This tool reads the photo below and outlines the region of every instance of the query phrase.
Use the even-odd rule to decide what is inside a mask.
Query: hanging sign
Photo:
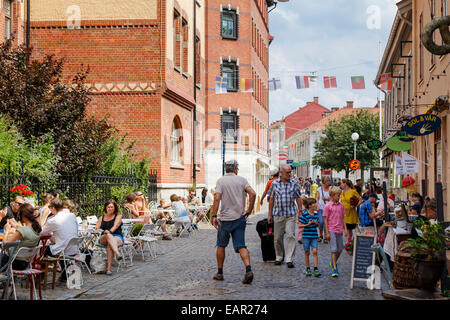
[[[382,142],[379,140],[374,139],[367,142],[367,147],[372,150],[376,150],[380,148],[382,146]]]
[[[360,162],[357,160],[352,160],[350,163],[350,169],[354,170],[355,171],[359,169],[360,167]]]
[[[293,164],[294,161],[292,160],[286,160],[286,163],[289,164]]]
[[[404,137],[400,136],[396,136],[387,140],[386,145],[390,150],[397,151],[406,151],[410,150],[412,146],[412,142],[410,141],[404,141]]]
[[[418,160],[414,157],[405,152],[402,152],[402,156],[404,165],[405,174],[416,173],[420,172],[419,171],[418,166]]]
[[[404,167],[403,158],[399,156],[395,155],[395,174],[398,175],[405,175],[406,173]]]
[[[430,134],[437,130],[441,124],[441,120],[438,116],[430,114],[421,114],[410,119],[404,127],[404,129],[408,134],[416,136],[422,136]]]

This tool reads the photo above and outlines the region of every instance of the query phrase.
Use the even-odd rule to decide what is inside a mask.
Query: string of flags
[[[318,76],[295,76],[296,88],[299,89],[303,89],[310,88],[311,84],[316,83]],[[216,94],[227,93],[228,91],[228,78],[224,77],[216,76],[216,83],[215,90]],[[392,76],[389,72],[380,76],[380,86],[382,90],[392,91]],[[357,90],[366,89],[364,76],[351,76],[352,89]],[[253,79],[249,78],[240,78],[240,92],[253,92]],[[338,88],[336,76],[323,76],[323,85],[325,89],[331,89]],[[280,90],[282,87],[280,78],[273,78],[268,80],[269,91],[273,91]]]

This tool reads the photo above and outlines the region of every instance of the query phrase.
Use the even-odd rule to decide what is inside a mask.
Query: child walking
[[[310,248],[312,248],[314,267],[314,276],[318,277],[321,275],[318,269],[318,235],[317,228],[319,225],[319,217],[317,213],[318,209],[318,205],[316,199],[312,198],[308,198],[303,200],[304,211],[299,219],[298,224],[299,228],[303,228],[303,246],[305,253],[306,276],[311,276],[312,274],[310,267],[309,257],[310,253]]]
[[[345,208],[343,204],[339,202],[342,190],[337,187],[330,187],[329,193],[331,200],[325,206],[323,210],[324,225],[325,235],[326,239],[330,241],[331,251],[331,260],[330,266],[332,269],[331,277],[338,277],[339,275],[337,264],[338,259],[343,249],[343,233],[346,232],[346,226],[344,218],[345,212]]]

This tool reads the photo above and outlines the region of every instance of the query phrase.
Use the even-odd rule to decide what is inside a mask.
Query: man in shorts
[[[249,285],[253,279],[253,274],[250,263],[250,256],[245,243],[245,236],[246,220],[253,210],[256,197],[256,193],[251,187],[246,179],[237,175],[238,171],[238,163],[235,159],[225,163],[226,174],[217,181],[212,210],[212,222],[214,226],[218,231],[217,238],[217,249],[216,254],[218,267],[218,271],[212,278],[216,280],[224,280],[223,273],[223,265],[225,257],[225,249],[228,245],[229,241],[231,235],[235,252],[239,253],[247,271],[242,282]],[[245,212],[245,204],[246,194],[249,194],[249,207]],[[217,218],[217,212],[220,204],[221,206],[220,215],[220,219]]]

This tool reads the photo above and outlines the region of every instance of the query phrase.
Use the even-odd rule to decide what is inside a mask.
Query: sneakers
[[[294,268],[295,267],[293,263],[291,262],[287,262],[287,267],[290,268]]]
[[[317,269],[315,269],[314,272],[314,276],[316,277],[320,277],[321,275],[320,271]]]
[[[334,263],[330,262],[330,266],[332,270],[334,269],[333,264]],[[336,271],[337,269],[337,262],[336,264]]]
[[[339,275],[338,269],[333,269],[331,276],[334,277],[338,277]]]
[[[282,261],[275,261],[274,265],[281,265],[282,263]]]
[[[223,275],[221,274],[215,274],[213,277],[214,280],[223,281],[224,279]]]
[[[244,284],[251,284],[251,283],[253,279],[253,271],[252,273],[251,271],[246,273],[242,282]]]
[[[307,275],[305,276],[312,276],[312,273],[310,269],[307,269],[305,274]]]

